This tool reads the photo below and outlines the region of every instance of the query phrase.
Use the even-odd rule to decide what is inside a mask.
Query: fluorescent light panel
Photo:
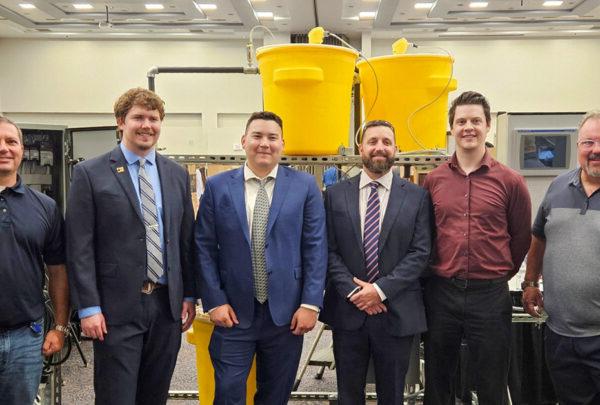
[[[376,17],[377,13],[378,12],[372,11],[362,11],[364,12],[359,12],[359,19],[364,19],[362,20],[369,19],[373,19]]]
[[[429,2],[417,2],[419,3],[415,3],[414,8],[417,9],[431,9],[433,5],[433,3]]]
[[[92,5],[88,3],[74,3],[73,6],[76,9],[80,10],[84,10],[93,9],[93,5]]]
[[[145,4],[145,8],[148,10],[160,10],[164,9],[164,6],[162,4],[156,3],[151,3],[149,4]]]
[[[35,5],[34,5],[30,3],[20,3],[19,6],[20,7],[23,9],[34,9],[36,8]]]
[[[558,7],[562,5],[564,1],[560,0],[546,0],[548,1],[544,1],[543,6],[546,7]]]
[[[471,2],[469,5],[470,8],[485,8],[488,6],[488,2],[484,1],[473,1],[475,2]]]
[[[201,9],[202,10],[215,10],[217,9],[217,5],[216,4],[204,3],[196,3],[197,7]]]
[[[265,20],[274,18],[274,16],[273,12],[267,12],[257,11],[256,13],[256,17],[259,19],[265,19]]]

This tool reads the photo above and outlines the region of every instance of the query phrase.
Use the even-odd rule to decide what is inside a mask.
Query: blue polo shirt
[[[44,311],[43,293],[44,277],[44,264],[57,265],[65,263],[65,250],[62,215],[55,201],[49,197],[22,184],[19,176],[16,185],[0,191],[0,327],[10,327],[40,319]]]

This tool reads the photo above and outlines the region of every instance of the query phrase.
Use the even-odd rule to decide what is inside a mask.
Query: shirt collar
[[[376,180],[371,179],[363,169],[360,176],[359,187],[361,189],[367,186],[372,182],[375,181],[388,190],[390,189],[392,184],[393,176],[392,170],[390,170],[383,176]]]
[[[122,141],[119,145],[124,156],[129,165],[135,164],[142,158],[146,159],[146,162],[150,163],[151,165],[155,165],[156,157],[156,152],[153,147],[146,156],[142,157],[138,155],[126,148]]]
[[[494,164],[495,161],[487,149],[486,149],[485,153],[481,161],[481,167],[491,168]],[[456,152],[454,152],[451,159],[449,163],[450,168],[454,170],[458,170],[460,168],[457,157],[456,156]]]
[[[569,182],[568,184],[578,188],[582,188],[581,179],[581,168],[577,168],[579,169],[573,170],[573,171],[569,177]]]
[[[249,167],[246,162],[244,165],[244,179],[246,182],[251,179],[256,179],[261,180],[261,178],[256,175]],[[279,165],[277,164],[265,178],[271,178],[276,179],[278,169]]]
[[[20,175],[17,174],[17,181],[14,186],[10,187],[6,187],[5,190],[10,190],[16,193],[20,194],[24,194],[25,192],[25,187],[23,183],[22,182]]]

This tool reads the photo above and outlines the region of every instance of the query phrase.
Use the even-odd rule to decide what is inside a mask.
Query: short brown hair
[[[1,115],[0,116],[0,123],[5,123],[11,125],[15,127],[17,131],[21,145],[23,145],[23,135],[22,131],[16,123],[9,119]]]
[[[276,114],[272,112],[268,111],[259,111],[251,114],[246,124],[245,133],[248,129],[248,128],[252,121],[257,120],[262,120],[273,121],[277,123],[280,127],[283,133],[283,122],[281,118]]]
[[[372,127],[377,127],[381,126],[389,128],[394,136],[394,144],[395,142],[395,130],[393,126],[390,122],[383,120],[372,120],[365,123],[362,128],[361,134],[361,138],[360,142],[362,143],[362,142],[364,138],[364,134],[367,130],[368,129]]]
[[[114,105],[114,114],[117,121],[124,120],[127,114],[131,109],[135,105],[141,106],[149,110],[158,110],[162,122],[165,115],[164,106],[164,102],[157,94],[150,90],[138,87],[139,88],[133,88],[127,91],[118,98]]]
[[[458,106],[465,105],[481,105],[483,109],[486,120],[486,124],[490,126],[491,119],[490,106],[486,98],[481,94],[477,92],[473,91],[466,91],[461,94],[455,99],[453,101],[449,110],[449,123],[451,128],[452,128],[455,115],[455,111]]]

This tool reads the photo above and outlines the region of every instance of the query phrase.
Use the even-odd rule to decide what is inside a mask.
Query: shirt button
[[[465,194],[464,197],[467,198],[468,196],[468,194]]]

